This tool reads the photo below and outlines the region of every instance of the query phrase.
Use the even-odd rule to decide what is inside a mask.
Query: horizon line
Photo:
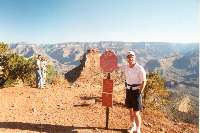
[[[107,42],[115,42],[130,43],[177,43],[181,44],[194,43],[200,43],[200,41],[194,41],[186,42],[170,41],[110,41],[112,40],[108,41],[109,40],[105,41],[104,40],[102,41],[73,41],[57,42],[50,42],[40,43],[32,42],[24,41],[16,42],[18,41],[14,42],[0,41],[0,42],[10,44],[34,44],[38,45],[49,44],[57,44],[72,43],[92,43]]]

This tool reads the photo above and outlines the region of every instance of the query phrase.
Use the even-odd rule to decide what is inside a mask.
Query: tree
[[[35,80],[34,65],[34,59],[30,58],[31,59],[28,59],[22,56],[20,56],[16,54],[10,54],[6,56],[8,57],[7,58],[5,62],[6,62],[4,66],[5,85],[9,85],[13,84],[17,79],[22,80],[23,83],[28,83],[30,85],[34,84]]]
[[[30,85],[33,85],[35,81],[34,62],[36,61],[32,58],[26,58],[23,56],[22,56],[15,54],[10,53],[9,50],[8,45],[4,43],[0,43],[0,65],[1,69],[0,80],[0,86],[7,86],[11,85],[17,81],[19,79],[20,81],[21,79],[23,83],[26,83]]]
[[[5,54],[6,54],[6,53],[8,50],[8,45],[2,42],[0,42],[0,54],[1,56]]]
[[[153,107],[157,107],[161,106],[166,103],[167,99],[166,101],[166,96],[169,94],[167,88],[165,86],[165,81],[160,75],[158,72],[152,72],[147,75],[147,82],[146,86],[144,90],[144,96],[143,101],[144,99],[144,105],[146,106]]]

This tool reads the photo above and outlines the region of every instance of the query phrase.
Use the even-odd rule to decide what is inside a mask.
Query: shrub
[[[0,77],[1,79],[1,84],[0,82],[1,87],[4,86],[6,87],[12,85],[18,81],[19,80],[21,80],[23,83],[27,83],[29,85],[34,85],[35,83],[35,69],[34,63],[35,65],[35,60],[32,58],[30,58],[28,59],[22,56],[15,54],[13,54],[9,53],[9,50],[7,44],[3,43],[0,43],[0,64],[1,68],[2,68]]]
[[[56,78],[57,72],[55,70],[54,66],[52,65],[47,65],[47,75],[46,76],[47,80],[46,78],[47,83],[51,84],[53,82],[54,78],[55,76]]]
[[[0,42],[0,55],[3,55],[7,53],[8,51],[8,45],[2,42]]]
[[[170,101],[167,100],[167,95],[168,97],[169,93],[166,87],[165,86],[165,81],[160,75],[158,72],[152,72],[147,75],[147,82],[146,86],[144,90],[144,95],[143,99],[144,101],[144,106],[149,107],[161,107],[161,106],[166,104]]]
[[[6,80],[5,83],[6,86],[10,85],[16,81],[17,79],[22,80],[23,83],[27,83],[29,85],[33,85],[35,81],[34,66],[34,60],[32,58],[28,59],[22,56],[20,56],[16,54],[11,54],[7,56],[7,59],[4,68],[4,74],[6,78],[4,79]]]

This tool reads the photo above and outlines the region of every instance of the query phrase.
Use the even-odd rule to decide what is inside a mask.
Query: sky
[[[40,44],[49,43],[78,42],[116,41],[135,42],[184,42],[199,42],[200,35],[199,14],[200,10],[198,9],[200,4],[199,0],[0,0],[0,42],[13,43],[19,42],[36,43]]]

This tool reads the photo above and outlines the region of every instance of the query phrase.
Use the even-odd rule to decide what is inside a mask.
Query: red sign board
[[[110,93],[114,92],[113,91],[113,80],[107,79],[103,79],[103,92]]]
[[[111,107],[112,107],[112,103],[113,105],[112,100],[112,93],[104,93],[103,91],[102,96],[102,106]]]
[[[103,79],[103,86],[102,101],[102,105],[108,107],[112,107],[112,99],[113,85],[113,80],[107,79]]]
[[[109,51],[105,51],[100,57],[100,67],[102,68],[104,72],[111,72],[115,69],[117,68],[117,56],[113,53],[115,52]]]

